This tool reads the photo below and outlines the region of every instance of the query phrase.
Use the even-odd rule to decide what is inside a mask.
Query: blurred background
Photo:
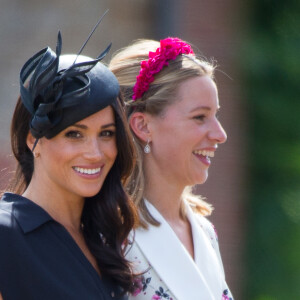
[[[299,119],[300,109],[300,0],[294,0],[229,0],[225,1],[201,0],[62,0],[0,0],[0,189],[4,190],[14,168],[14,162],[10,154],[9,133],[10,121],[19,91],[19,71],[27,59],[39,50],[47,46],[55,48],[57,33],[61,29],[63,40],[63,53],[77,52],[100,15],[109,7],[109,12],[85,49],[83,54],[94,57],[102,51],[109,42],[113,43],[112,50],[104,61],[108,62],[113,52],[139,38],[161,39],[167,36],[177,36],[192,43],[196,52],[206,57],[217,61],[218,69],[216,76],[221,105],[220,120],[228,134],[228,142],[219,148],[213,162],[207,183],[195,189],[216,207],[210,220],[216,225],[228,282],[236,299],[257,300],[300,299],[300,123]]]

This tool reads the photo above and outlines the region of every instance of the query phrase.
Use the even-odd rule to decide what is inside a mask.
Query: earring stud
[[[37,152],[33,152],[33,154],[34,158],[38,158],[40,155],[41,154]]]

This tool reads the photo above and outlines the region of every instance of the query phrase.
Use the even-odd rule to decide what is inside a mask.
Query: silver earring
[[[148,137],[147,142],[147,143],[144,148],[144,153],[148,154],[149,152],[150,154],[151,150],[149,143],[150,141]]]

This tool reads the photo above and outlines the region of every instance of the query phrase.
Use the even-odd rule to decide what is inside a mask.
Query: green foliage
[[[244,45],[242,61],[245,76],[244,81],[248,101],[250,128],[249,158],[251,169],[250,195],[249,199],[250,221],[248,236],[248,267],[249,273],[246,293],[247,299],[256,300],[300,299],[300,117],[300,0],[252,0],[248,2],[250,20],[248,32]]]

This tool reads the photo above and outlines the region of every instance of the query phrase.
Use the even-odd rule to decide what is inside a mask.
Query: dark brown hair
[[[133,203],[124,190],[123,187],[133,170],[135,158],[135,153],[131,135],[126,121],[122,106],[123,101],[120,95],[116,105],[113,106],[115,116],[116,128],[116,140],[118,152],[117,157],[105,180],[99,193],[91,198],[86,198],[82,216],[83,233],[86,242],[91,252],[96,259],[102,275],[107,276],[116,284],[120,286],[124,292],[129,292],[133,291],[133,274],[131,270],[129,262],[124,258],[124,252],[127,245],[127,238],[130,231],[135,225],[137,221],[137,214]],[[18,194],[22,194],[28,186],[31,180],[34,169],[34,160],[33,155],[26,143],[26,139],[30,129],[29,126],[31,117],[19,97],[14,113],[11,126],[11,143],[13,153],[18,163],[14,178],[11,182],[9,190]]]

